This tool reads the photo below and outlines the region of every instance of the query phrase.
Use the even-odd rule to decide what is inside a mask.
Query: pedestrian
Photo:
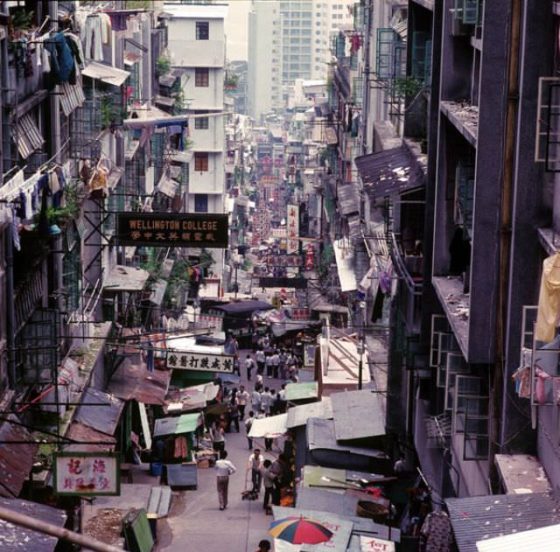
[[[262,347],[256,352],[257,369],[257,373],[262,376],[264,372],[266,356],[264,351]]]
[[[260,491],[262,476],[261,470],[263,465],[263,457],[259,448],[255,448],[253,452],[250,456],[248,462],[248,469],[251,469],[252,492],[258,495]]]
[[[273,365],[273,358],[274,354],[271,352],[272,353],[267,353],[265,360],[266,371],[266,375],[267,379],[272,377]]]
[[[243,385],[241,385],[239,391],[237,395],[237,401],[239,414],[242,421],[245,417],[245,410],[250,398],[250,396]]]
[[[264,460],[262,469],[261,469],[264,492],[263,508],[268,515],[270,509],[269,505],[270,499],[271,501],[274,485],[274,481],[276,474],[268,469],[272,466],[272,462],[268,459]]]
[[[286,474],[289,468],[286,456],[282,452],[273,463],[269,469],[274,476],[274,484],[272,494],[272,504],[277,506],[280,505],[280,501],[282,492],[282,488],[286,485],[287,476]]]
[[[276,379],[278,379],[279,375],[280,359],[280,354],[278,349],[276,349],[273,358],[272,368],[273,372],[272,377]]]
[[[265,387],[263,392],[261,394],[261,408],[264,412],[266,416],[270,415],[271,402],[272,396],[269,387]]]
[[[252,408],[254,412],[259,412],[261,409],[261,394],[256,385],[251,395],[251,402]]]
[[[284,382],[281,386],[281,388],[278,392],[277,397],[277,401],[279,405],[278,409],[278,413],[285,413],[287,409],[286,390],[286,385]]]
[[[239,420],[240,415],[238,405],[237,399],[237,395],[233,395],[228,407],[228,412],[229,430],[233,429],[232,425],[236,428],[236,432],[239,433],[240,429]]]
[[[249,411],[248,418],[244,421],[245,425],[248,443],[248,447],[251,451],[253,447],[253,442],[252,438],[249,437],[250,430],[254,420],[254,413],[251,409],[251,411]]]
[[[225,443],[224,428],[219,421],[214,421],[211,427],[210,432],[214,451],[220,453],[225,450]]]
[[[271,397],[270,400],[270,411],[271,415],[275,415],[280,413],[279,410],[279,406],[277,394],[275,389],[271,389],[270,392]]]
[[[279,377],[284,380],[285,379],[286,371],[286,364],[288,356],[287,350],[283,349],[282,349],[279,356]]]
[[[215,466],[217,477],[217,485],[219,504],[220,511],[227,508],[229,479],[230,475],[236,472],[236,468],[232,462],[227,459],[228,454],[226,450],[220,451],[220,459],[216,462]]]
[[[248,354],[247,354],[245,362],[245,366],[247,374],[247,380],[251,382],[251,378],[253,367],[254,369],[255,362],[252,357]]]
[[[258,545],[260,547],[254,552],[269,552],[271,549],[271,544],[269,540],[268,539],[264,539],[260,541]]]
[[[257,374],[255,384],[255,389],[256,389],[260,392],[262,391],[263,387],[263,376],[259,374]]]

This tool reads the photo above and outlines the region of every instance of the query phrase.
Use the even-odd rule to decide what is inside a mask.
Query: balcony
[[[450,101],[442,101],[440,103],[440,110],[473,147],[477,147],[478,131],[479,108],[466,102]]]

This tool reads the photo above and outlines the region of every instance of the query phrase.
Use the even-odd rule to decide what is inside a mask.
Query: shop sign
[[[259,280],[259,287],[264,288],[285,288],[306,289],[308,281],[304,278],[273,277],[260,277]]]
[[[360,536],[360,546],[362,552],[395,552],[395,542],[389,541],[383,539]]]
[[[120,459],[118,453],[110,452],[57,452],[54,456],[54,490],[59,495],[94,496],[111,495],[120,495]]]
[[[122,212],[117,214],[117,221],[118,241],[119,245],[135,245],[169,247],[196,247],[227,248],[228,242],[228,216],[224,214],[204,213],[156,213]]]
[[[295,253],[299,252],[299,206],[294,204],[289,204],[287,207],[287,228],[288,232],[287,251],[288,254]]]
[[[168,351],[167,360],[168,368],[206,372],[210,372],[233,373],[233,365],[234,355],[216,355],[175,351]]]
[[[268,255],[266,259],[266,263],[268,266],[289,267],[299,267],[303,266],[303,258],[299,255]]]

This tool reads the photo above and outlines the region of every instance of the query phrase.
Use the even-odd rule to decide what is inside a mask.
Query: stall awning
[[[275,438],[284,435],[287,430],[287,414],[282,414],[278,415],[268,417],[256,419],[254,420],[249,433],[249,437],[256,438]]]
[[[324,466],[304,465],[302,472],[302,487],[319,487],[338,490],[345,489],[359,485],[360,481],[373,482],[386,480],[386,476],[382,475],[359,471],[322,467]]]
[[[269,310],[274,308],[272,305],[263,301],[252,300],[248,301],[244,301],[234,302],[223,305],[213,306],[212,309],[223,312],[223,313],[233,315],[249,315],[256,311],[263,310]]]
[[[60,540],[56,537],[50,536],[46,534],[4,521],[0,525],[0,549],[4,552],[20,552],[24,550],[31,550],[34,552],[53,552]],[[17,499],[0,498],[0,507],[5,508],[12,511],[50,524],[61,528],[65,525],[67,517],[65,511],[35,502],[25,500]]]
[[[138,268],[120,265],[116,265],[112,270],[106,279],[103,287],[104,291],[113,293],[118,292],[127,292],[142,291],[150,275],[148,271]]]
[[[82,72],[82,75],[99,80],[107,84],[119,87],[123,84],[130,75],[129,71],[126,71],[91,60]]]
[[[336,441],[348,441],[370,439],[384,436],[386,432],[385,427],[385,415],[379,395],[368,390],[357,390],[331,394]]]
[[[560,511],[558,502],[548,493],[493,495],[462,498],[449,498],[445,500],[448,509],[457,548],[459,552],[477,552],[477,543],[496,537],[517,533],[525,529],[535,529],[560,524]],[[541,550],[531,546],[529,550]]]
[[[534,550],[540,552],[557,552],[560,547],[560,524],[550,526],[493,538],[477,542],[477,548],[478,552],[526,552],[530,550]]]
[[[300,426],[306,425],[309,418],[316,418],[329,419],[333,417],[332,409],[332,405],[330,397],[323,397],[321,401],[314,402],[306,404],[294,406],[289,408],[287,414],[287,427],[290,429]]]
[[[9,421],[20,422],[15,416],[9,415],[7,421],[3,422],[0,428],[0,496],[18,496],[32,468],[34,457],[38,447],[29,431],[25,427]]]
[[[209,402],[215,399],[219,391],[219,387],[213,383],[206,383],[181,389],[177,389],[169,392],[166,398],[164,408],[164,413],[183,412],[191,410],[199,410],[205,408]]]
[[[318,382],[314,381],[313,382],[291,383],[286,386],[285,392],[287,401],[296,401],[318,399],[319,393]]]
[[[123,122],[124,127],[132,129],[141,128],[145,126],[153,126],[157,127],[179,125],[187,125],[189,116],[187,115],[182,115],[172,116],[152,106],[149,111],[145,111],[142,117],[125,119]]]
[[[153,437],[159,437],[169,435],[180,434],[194,432],[200,423],[201,419],[201,415],[198,413],[190,413],[175,417],[161,418],[155,421]]]
[[[90,427],[98,431],[107,435],[114,435],[120,419],[125,403],[121,400],[99,390],[92,388],[87,388],[82,396],[81,403],[77,410],[74,420]]]
[[[154,372],[149,372],[144,364],[132,364],[129,360],[125,360],[118,368],[112,377],[108,386],[108,392],[124,400],[136,400],[145,404],[152,405],[163,405],[168,389],[171,376],[171,372],[160,370],[154,370]]]
[[[366,192],[373,197],[382,197],[402,192],[422,186],[424,182],[424,172],[406,146],[402,146],[362,156],[356,158],[355,163]]]

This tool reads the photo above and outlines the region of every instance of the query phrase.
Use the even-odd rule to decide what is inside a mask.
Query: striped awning
[[[45,141],[37,125],[30,114],[22,115],[16,122],[17,131],[13,136],[15,142],[16,142],[19,154],[25,159],[38,149],[41,148]]]

